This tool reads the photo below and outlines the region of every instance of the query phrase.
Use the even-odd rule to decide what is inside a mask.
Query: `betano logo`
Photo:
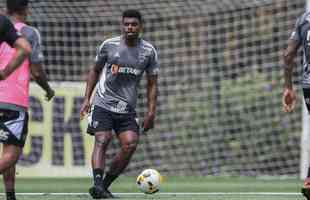
[[[8,139],[9,134],[10,133],[2,129],[0,129],[0,140],[2,140],[3,141]]]
[[[141,75],[142,70],[131,67],[120,67],[119,65],[113,64],[112,63],[111,70],[112,74],[115,75],[119,73],[128,74],[132,74],[138,76],[140,73]]]

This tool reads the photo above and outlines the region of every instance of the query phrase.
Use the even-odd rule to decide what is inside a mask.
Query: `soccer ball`
[[[153,194],[159,191],[162,178],[159,172],[153,169],[147,169],[143,171],[142,172],[137,178],[136,183],[139,190],[146,194]]]

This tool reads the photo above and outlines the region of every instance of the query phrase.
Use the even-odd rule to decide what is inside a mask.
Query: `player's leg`
[[[16,200],[15,191],[15,178],[16,168],[14,164],[13,166],[9,168],[3,172],[3,177],[4,183],[6,194],[7,200]]]
[[[110,168],[109,166],[109,171],[107,172],[103,182],[104,186],[109,193],[108,189],[111,184],[124,170],[128,165],[132,156],[134,153],[138,144],[139,138],[139,128],[135,118],[135,115],[123,115],[122,117],[117,119],[117,123],[115,130],[117,134],[117,137],[120,142],[121,146],[121,148],[117,155],[116,155],[112,161]]]
[[[97,199],[98,198],[106,198],[108,197],[105,193],[103,186],[103,177],[105,166],[105,157],[107,148],[112,138],[112,134],[111,130],[106,132],[97,132],[95,135],[95,141],[92,155],[92,159],[93,179],[94,184],[89,190],[89,192],[93,198]]]
[[[105,157],[107,149],[108,146],[112,138],[112,132],[110,131],[106,131],[108,132],[97,132],[95,135],[95,141],[93,150],[92,155],[92,164],[94,180],[94,184],[101,183],[103,177],[103,173],[105,168]]]
[[[1,156],[0,163],[1,169],[4,169],[0,171],[3,175],[3,179],[5,188],[6,198],[8,200],[16,200],[15,191],[15,166],[22,151],[22,148],[14,145],[10,145],[4,144],[3,147],[2,158]]]
[[[108,194],[109,194],[109,198],[113,198],[114,196],[108,189],[114,180],[118,178],[118,177],[124,170],[128,165],[132,156],[136,149],[138,142],[139,137],[138,133],[129,130],[121,133],[117,136],[121,144],[121,149],[118,153],[114,158],[109,168],[109,171],[107,172],[103,181],[103,186]]]
[[[305,197],[309,200],[310,200],[310,165],[308,168],[308,171],[306,179],[304,180],[304,184],[302,188],[302,192]],[[310,114],[310,89],[306,88],[303,88],[303,91],[305,103],[308,110],[308,114]]]
[[[7,196],[7,200],[15,200],[15,166],[22,152],[23,147],[27,136],[28,128],[28,116],[27,112],[23,111],[19,111],[7,110],[0,109],[0,141],[3,143],[2,156],[0,159],[0,173],[2,173]]]
[[[0,173],[3,174],[6,170],[15,165],[18,160],[20,155],[22,151],[22,148],[14,145],[4,144],[3,143],[2,156],[0,159]]]
[[[104,172],[105,164],[105,159],[106,151],[110,142],[112,138],[112,120],[109,112],[102,108],[97,106],[93,106],[90,113],[89,122],[87,133],[94,135],[95,139],[92,155],[92,161],[91,159],[92,164],[93,176],[93,186],[89,190],[90,195],[95,199],[108,198],[108,196],[104,190],[102,181]]]
[[[2,152],[2,156],[0,160],[0,167],[1,171],[0,171],[3,175],[3,179],[5,188],[6,198],[8,200],[16,200],[15,191],[15,166],[18,160],[18,159],[22,152],[22,148],[14,145],[4,144],[3,147]]]

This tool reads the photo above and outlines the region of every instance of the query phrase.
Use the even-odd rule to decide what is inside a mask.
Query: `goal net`
[[[140,144],[129,166],[126,170],[126,174],[135,174],[145,168],[156,168],[164,174],[179,175],[198,175],[297,176],[300,172],[300,139],[302,128],[302,105],[300,101],[294,113],[290,114],[283,113],[281,102],[283,83],[283,65],[281,61],[282,51],[297,17],[305,10],[305,0],[185,0],[111,0],[107,1],[97,0],[47,0],[31,2],[32,14],[29,21],[41,31],[45,60],[45,68],[51,81],[58,83],[64,82],[77,87],[65,92],[80,91],[72,103],[73,107],[70,111],[70,117],[66,116],[66,103],[64,98],[58,95],[51,106],[44,107],[32,96],[30,126],[35,127],[37,122],[44,121],[45,108],[51,116],[51,128],[41,130],[51,135],[51,161],[46,161],[50,166],[65,166],[65,140],[69,138],[72,165],[85,169],[90,164],[91,143],[85,141],[90,136],[85,136],[85,124],[81,125],[79,118],[79,109],[83,99],[84,83],[90,65],[93,61],[97,48],[103,40],[120,34],[120,23],[122,11],[129,8],[140,9],[145,20],[143,37],[154,45],[158,51],[160,63],[158,107],[157,111],[156,128],[140,138]],[[29,150],[21,158],[19,165],[30,167],[40,162],[40,153],[47,143],[38,137],[32,136]],[[144,79],[141,83],[137,112],[141,119],[146,111],[146,89]],[[109,148],[107,164],[119,149],[119,143],[115,139]],[[300,71],[299,66],[294,75],[297,91],[301,95],[300,87],[298,86]],[[1,7],[5,2],[1,0]]]

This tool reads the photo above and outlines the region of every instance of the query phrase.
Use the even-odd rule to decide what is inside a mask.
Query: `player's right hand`
[[[283,93],[282,102],[284,112],[292,112],[294,110],[296,102],[296,95],[294,90],[290,88],[285,88]]]
[[[81,107],[80,114],[80,120],[83,120],[86,115],[88,115],[89,111],[90,113],[90,106],[91,108],[90,103],[88,100],[84,100],[84,101]]]

